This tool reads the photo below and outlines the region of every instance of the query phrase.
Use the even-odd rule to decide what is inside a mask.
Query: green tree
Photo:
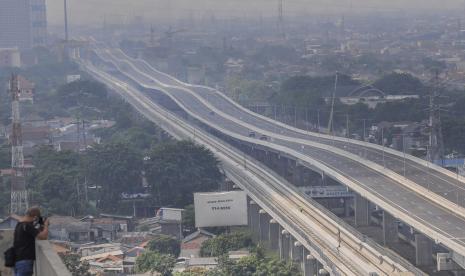
[[[201,250],[200,252],[202,256],[219,256],[238,249],[252,247],[253,243],[251,235],[248,231],[239,231],[231,233],[219,235],[202,243]]]
[[[146,165],[146,175],[153,195],[159,205],[168,206],[177,206],[181,207],[193,203],[193,193],[203,191],[211,191],[217,188],[223,177],[218,167],[219,162],[209,150],[203,147],[188,141],[182,141],[178,142],[170,142],[156,145],[151,151],[149,155],[150,159]]]
[[[182,223],[184,232],[186,232],[189,234],[195,231],[195,211],[193,203],[184,207],[184,211],[182,217]]]
[[[282,260],[279,260],[275,258],[271,258],[266,260],[265,262],[258,261],[258,264],[254,275],[259,276],[272,275],[287,276],[291,276],[300,275],[301,273],[298,267],[295,263],[290,262],[286,262]]]
[[[62,258],[63,262],[68,269],[72,274],[74,276],[89,276],[93,275],[89,272],[90,264],[86,261],[80,261],[80,256],[77,254],[60,254],[61,259]]]
[[[288,79],[283,82],[280,89],[277,94],[274,95],[271,100],[273,103],[297,106],[303,106],[315,109],[321,109],[325,104],[324,97],[330,96],[334,88],[335,76],[312,77],[308,76],[295,76]],[[341,74],[338,77],[338,83],[339,87],[348,86],[355,87],[361,84],[357,81],[354,80],[349,76]],[[345,95],[336,95],[339,96],[347,96]]]
[[[394,72],[384,76],[373,83],[373,86],[379,89],[388,94],[396,95],[409,94],[418,94],[420,95],[425,94],[425,87],[419,79],[407,73],[398,73]]]
[[[180,252],[180,241],[179,241],[175,238],[171,236],[161,234],[157,234],[153,239],[149,241],[148,246],[148,248],[152,251],[154,251],[163,254],[167,254],[171,255],[175,257],[178,257]]]
[[[172,271],[176,262],[176,260],[173,256],[169,255],[160,254],[159,252],[148,251],[143,253],[136,258],[136,262],[135,267],[137,272],[142,273],[149,272],[153,275],[154,272],[158,272],[163,276],[168,276],[172,275]]]
[[[11,146],[5,143],[5,144],[0,145],[0,168],[7,168],[11,167]]]
[[[88,181],[99,187],[98,197],[99,199],[97,206],[103,210],[114,212],[118,210],[118,203],[123,192],[137,192],[141,185],[142,158],[138,153],[129,143],[109,143],[105,144],[96,145],[86,152],[84,160],[85,171],[88,178]]]
[[[79,202],[77,185],[82,179],[79,169],[79,158],[78,154],[70,151],[55,152],[52,148],[44,146],[38,149],[34,155],[33,160],[35,167],[28,181],[29,184],[32,189],[32,199],[46,208],[48,212],[56,214],[69,215],[75,215],[82,212],[85,207],[83,202]]]
[[[64,108],[77,107],[83,107],[104,108],[106,103],[105,99],[107,98],[107,91],[104,85],[98,82],[85,80],[78,80],[70,83],[59,87],[57,91],[57,97],[59,102]]]
[[[174,276],[204,276],[208,275],[209,271],[209,270],[205,268],[195,267],[193,268],[189,268],[185,270],[182,272],[178,272],[174,273]],[[219,276],[218,274],[217,276]]]
[[[291,262],[281,261],[274,257],[267,257],[256,254],[251,255],[240,259],[236,261],[229,259],[227,255],[223,255],[218,258],[218,267],[212,273],[207,275],[236,276],[250,275],[251,276],[266,276],[270,275],[281,276],[293,276],[302,275],[297,265]]]

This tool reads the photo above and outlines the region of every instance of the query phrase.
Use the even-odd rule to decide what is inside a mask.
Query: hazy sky
[[[68,0],[71,24],[95,24],[103,21],[104,13],[109,17],[117,17],[121,15],[131,18],[135,15],[141,15],[148,21],[160,18],[173,17],[190,14],[197,16],[208,13],[215,13],[219,18],[223,15],[232,14],[236,16],[258,14],[272,16],[277,13],[277,0]],[[422,9],[435,10],[433,9],[465,10],[465,0],[459,0],[284,0],[285,6],[285,11],[288,16],[300,12],[332,12],[337,9],[346,13],[350,11],[365,11],[380,10],[391,11],[395,10],[412,11]],[[48,16],[50,24],[61,24],[63,20],[63,0],[47,0],[48,8]]]

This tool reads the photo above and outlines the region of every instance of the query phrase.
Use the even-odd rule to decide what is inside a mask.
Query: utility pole
[[[64,19],[65,23],[64,21],[65,27],[65,42],[66,44],[69,40],[68,23],[68,15],[67,4],[67,0],[64,0]]]
[[[305,116],[306,126],[306,130],[309,131],[309,127],[308,112],[308,108],[306,108],[305,111]]]
[[[406,177],[406,151],[405,146],[406,148],[405,141],[405,133],[402,133],[402,140],[403,156],[403,175],[405,179]]]
[[[435,103],[435,99],[439,97],[438,93],[439,83],[439,73],[440,72],[436,71],[433,88],[430,92],[429,111],[429,127],[430,131],[429,144],[429,148],[431,152],[429,155],[432,163],[436,160],[442,160],[444,155],[444,149],[442,131],[440,116],[441,107]]]
[[[384,137],[384,128],[381,128],[381,137],[382,149],[382,153],[383,167],[386,168],[385,159],[385,150],[384,146],[385,148]]]
[[[151,47],[154,47],[155,45],[155,31],[152,23],[150,30],[150,43]]]
[[[349,130],[349,115],[350,114],[346,113],[346,136],[349,140],[350,137]]]
[[[317,130],[319,134],[320,132],[320,109],[317,109]]]
[[[75,122],[77,129],[77,148],[78,154],[81,150],[81,134],[80,119],[79,114],[76,119],[76,122]]]
[[[12,173],[10,205],[10,212],[14,214],[22,214],[28,209],[28,198],[25,179],[23,146],[22,141],[22,133],[20,117],[19,105],[20,85],[18,76],[13,74],[11,77],[9,85],[9,91],[12,97],[12,136],[11,140],[12,146],[12,158],[11,163]]]
[[[278,31],[280,36],[284,38],[285,36],[284,28],[283,7],[283,0],[278,0]]]
[[[294,125],[297,129],[297,110],[295,104],[294,107]]]
[[[335,79],[334,88],[331,100],[331,108],[330,115],[328,123],[328,134],[331,134],[333,131],[333,125],[334,107],[335,99],[337,87],[338,81],[338,72],[336,71]]]
[[[363,141],[366,141],[366,119],[363,119]]]

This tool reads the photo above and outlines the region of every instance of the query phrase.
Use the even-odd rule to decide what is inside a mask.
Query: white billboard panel
[[[247,225],[248,221],[247,216],[247,202],[246,193],[242,191],[234,191],[230,192],[206,193],[194,193],[195,217],[195,221],[196,227],[205,227],[228,226]]]
[[[336,186],[308,186],[298,187],[299,190],[304,193],[313,198],[326,198],[349,197],[353,197],[353,193],[349,191],[347,187],[340,185]]]

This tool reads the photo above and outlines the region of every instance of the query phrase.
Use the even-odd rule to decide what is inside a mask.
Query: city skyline
[[[257,15],[273,17],[277,12],[277,1],[266,1],[262,0],[248,1],[224,1],[220,2],[209,0],[197,1],[195,5],[191,1],[185,0],[164,1],[160,0],[145,0],[131,1],[130,5],[126,4],[128,0],[82,0],[78,3],[68,0],[71,25],[87,25],[102,22],[104,15],[123,16],[130,19],[136,15],[144,17],[149,21],[154,21],[160,19],[176,19],[183,16],[190,15],[201,16],[205,14],[214,14],[219,17],[226,16],[250,16]],[[354,13],[387,12],[399,12],[446,11],[456,11],[461,8],[465,10],[465,3],[461,0],[445,0],[440,2],[432,0],[411,0],[407,1],[397,0],[387,2],[379,0],[372,1],[364,0],[334,0],[330,1],[316,0],[309,1],[297,0],[284,1],[284,12],[289,15],[308,14]],[[47,0],[49,20],[51,24],[60,25],[63,21],[63,0]]]

